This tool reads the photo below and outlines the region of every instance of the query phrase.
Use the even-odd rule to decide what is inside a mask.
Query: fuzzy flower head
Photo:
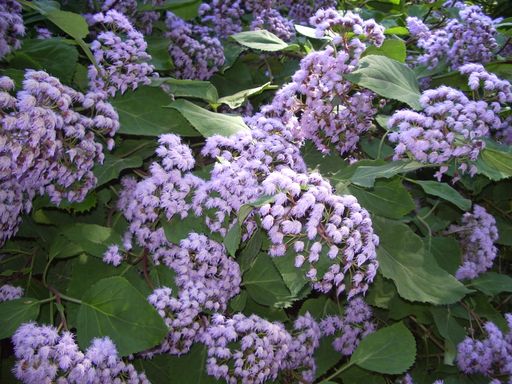
[[[250,30],[258,30],[263,29],[267,30],[280,38],[285,41],[289,41],[295,34],[294,23],[282,16],[278,10],[269,8],[270,9],[264,9],[257,13],[252,22],[250,26]]]
[[[377,270],[376,249],[378,238],[373,231],[372,222],[368,212],[359,205],[356,198],[350,195],[340,196],[334,193],[330,184],[318,174],[300,174],[286,168],[270,174],[262,183],[265,195],[273,196],[272,201],[262,206],[258,211],[263,229],[267,231],[271,243],[270,254],[277,257],[292,253],[295,259],[295,266],[302,269],[316,290],[326,293],[335,288],[338,295],[346,291],[349,298],[366,291],[373,280]]]
[[[456,273],[456,277],[461,280],[466,279],[472,279],[491,268],[498,251],[494,244],[498,239],[498,232],[495,219],[482,207],[475,204],[472,212],[468,212],[463,215],[460,225],[453,225],[448,228],[448,233],[454,233],[457,237],[463,250],[463,262]]]
[[[198,12],[203,24],[211,24],[216,36],[221,38],[225,38],[242,31],[242,17],[245,13],[242,5],[243,1],[241,0],[210,0],[202,3],[199,7]]]
[[[17,299],[22,297],[24,293],[24,288],[20,287],[13,286],[9,284],[5,284],[1,286],[0,287],[0,302],[3,302]]]
[[[228,384],[244,383],[261,384],[269,380],[275,380],[280,370],[285,367],[287,355],[290,349],[291,337],[281,323],[272,323],[255,315],[247,317],[242,314],[235,314],[231,319],[217,313],[213,317],[210,325],[203,334],[202,341],[208,348],[207,373],[217,379],[224,379]]]
[[[21,42],[19,39],[25,35],[25,28],[22,16],[22,7],[16,0],[3,0],[0,4],[0,59],[1,59],[13,50],[21,48]]]
[[[92,89],[99,92],[103,92],[112,97],[118,92],[123,93],[128,89],[134,90],[141,84],[146,85],[150,83],[150,77],[155,68],[149,63],[151,57],[146,51],[147,45],[142,34],[136,30],[124,15],[115,10],[110,10],[105,13],[94,14],[90,19],[91,26],[101,30],[91,45],[91,49],[99,67],[89,65],[89,77]]]

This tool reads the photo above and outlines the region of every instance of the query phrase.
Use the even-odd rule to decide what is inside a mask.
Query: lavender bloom
[[[470,6],[458,1],[455,5],[460,10],[458,19],[449,19],[445,27],[431,32],[418,18],[408,18],[407,23],[412,36],[416,38],[418,47],[422,48],[424,53],[417,58],[417,64],[426,65],[430,68],[436,67],[445,58],[452,69],[456,69],[462,65],[471,62],[484,64],[491,61],[498,46],[496,39],[496,31],[493,20],[484,14],[480,6],[476,5]]]
[[[22,297],[24,293],[24,289],[21,287],[16,287],[9,284],[5,284],[1,286],[0,287],[0,302],[3,302],[17,299]]]
[[[116,267],[120,265],[123,259],[123,257],[119,250],[119,247],[116,245],[111,245],[107,250],[104,255],[103,257],[103,261],[108,264],[111,264]]]
[[[320,327],[323,336],[336,334],[340,336],[335,338],[332,344],[334,349],[345,356],[351,356],[363,338],[369,334],[375,331],[375,324],[372,320],[373,313],[371,307],[366,304],[362,298],[358,297],[350,301],[346,307],[344,316],[329,316],[323,319],[320,323]]]
[[[280,2],[288,11],[288,17],[296,23],[299,24],[308,24],[309,19],[320,9],[335,8],[337,4],[337,0],[313,0],[315,1],[307,0],[284,0]]]
[[[286,360],[291,341],[291,336],[280,323],[272,323],[255,315],[247,317],[242,314],[236,314],[231,318],[227,318],[219,314],[214,314],[211,323],[202,336],[202,341],[208,348],[207,373],[217,379],[222,379],[231,384],[235,384],[240,382],[258,384],[271,380],[275,380],[280,370],[286,366]]]
[[[498,233],[494,217],[488,213],[483,207],[475,204],[473,212],[468,212],[464,214],[461,221],[461,225],[451,225],[448,229],[448,233],[452,233],[456,234],[462,248],[463,254],[463,265],[456,271],[456,276],[459,280],[468,279],[472,279],[491,268],[497,255],[497,249],[493,243],[498,240]]]
[[[9,94],[14,85],[11,79],[4,77],[0,78],[0,107],[4,113],[1,118],[0,139],[0,182],[2,186],[0,196],[0,206],[2,207],[0,239],[3,241],[14,234],[19,223],[19,213],[30,211],[32,198],[37,194],[47,193],[53,203],[59,204],[62,199],[80,202],[95,185],[96,179],[92,171],[93,166],[104,161],[103,146],[96,140],[98,136],[105,138],[113,137],[119,126],[118,116],[111,105],[102,100],[101,96],[91,92],[85,95],[61,84],[59,80],[42,71],[30,71],[26,72],[22,90],[14,97]]]
[[[493,322],[488,322],[483,326],[487,335],[485,339],[480,340],[467,337],[457,346],[457,362],[458,368],[467,374],[481,374],[491,378],[495,376],[510,381],[512,378],[512,314],[505,314],[509,329],[505,335]],[[492,382],[501,382],[495,378]]]
[[[296,372],[300,374],[303,383],[313,383],[315,379],[316,365],[314,357],[315,350],[319,347],[321,336],[321,331],[319,325],[308,312],[305,315],[297,317],[293,325],[292,338],[282,375],[294,377],[290,372]]]
[[[112,97],[118,92],[124,93],[128,89],[135,89],[141,84],[150,84],[149,76],[153,73],[154,67],[148,63],[151,59],[150,55],[146,53],[147,45],[142,34],[135,29],[124,15],[115,10],[109,10],[108,12],[95,14],[89,20],[90,25],[106,29],[99,33],[91,45],[91,49],[98,65],[99,69],[93,65],[89,65],[89,76],[91,87],[95,92],[103,92]]]
[[[20,38],[25,35],[25,28],[21,14],[22,12],[22,7],[16,0],[3,0],[0,4],[0,60],[14,49],[20,49],[21,43]]]
[[[166,21],[168,29],[166,35],[170,40],[169,53],[173,60],[175,67],[175,77],[183,79],[194,79],[205,80],[210,78],[224,63],[224,53],[222,45],[218,39],[210,36],[211,32],[208,27],[195,25],[190,24],[175,15],[171,12],[167,12]]]
[[[283,256],[292,246],[296,256],[295,266],[303,269],[316,290],[327,293],[335,286],[338,295],[347,290],[349,299],[358,294],[366,292],[369,283],[373,281],[377,270],[376,249],[378,238],[373,232],[372,223],[368,212],[359,205],[356,198],[350,195],[340,196],[333,193],[331,185],[318,174],[299,174],[286,167],[270,174],[262,183],[264,195],[274,195],[274,200],[262,206],[258,212],[262,220],[262,226],[268,233],[271,244],[269,252],[272,256]],[[346,273],[351,276],[350,286],[346,288],[345,281]]]
[[[86,350],[85,354],[80,351],[71,333],[65,332],[59,335],[56,328],[49,326],[39,326],[33,323],[27,323],[20,326],[12,338],[16,360],[13,372],[16,378],[27,384],[34,384],[54,382],[75,384],[90,383],[115,383],[123,381],[132,384],[150,384],[143,373],[138,373],[132,365],[124,362],[118,355],[116,347],[108,337],[93,339],[90,347]]]
[[[225,38],[242,31],[242,21],[241,19],[244,13],[242,5],[242,0],[209,0],[211,1],[201,3],[198,12],[203,24],[211,24],[216,36],[220,38]]]
[[[202,180],[187,172],[194,167],[195,161],[189,147],[183,144],[178,136],[171,134],[166,134],[159,137],[159,146],[156,152],[160,158],[160,162],[154,162],[150,167],[150,176],[138,182],[131,178],[126,178],[121,181],[123,186],[118,203],[118,207],[129,222],[129,226],[125,240],[125,249],[131,249],[131,239],[133,235],[139,245],[153,251],[167,243],[163,228],[155,226],[162,217],[170,221],[175,215],[184,219],[189,213],[191,206],[188,199],[194,189],[199,187]]]
[[[44,27],[36,27],[37,37],[37,39],[42,39],[40,40],[52,38],[53,36],[51,31]]]
[[[446,86],[442,86],[436,89],[424,91],[420,99],[421,106],[425,109],[421,112],[416,112],[409,110],[399,110],[392,115],[388,122],[389,128],[395,130],[389,136],[390,141],[396,143],[394,159],[410,158],[423,163],[441,164],[441,168],[436,175],[439,181],[448,168],[447,163],[454,161],[461,174],[468,172],[473,176],[476,172],[476,167],[472,164],[477,158],[484,145],[483,138],[489,134],[490,127],[502,124],[497,115],[485,101],[471,101],[460,91]],[[454,182],[460,177],[456,174]]]
[[[294,24],[289,20],[281,15],[278,10],[272,9],[264,9],[257,13],[252,22],[250,26],[250,30],[257,30],[264,29],[274,34],[280,38],[285,41],[289,41],[295,34]]]

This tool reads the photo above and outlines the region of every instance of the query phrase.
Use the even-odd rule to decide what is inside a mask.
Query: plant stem
[[[319,384],[321,384],[326,383],[340,374],[349,368],[353,366],[353,364],[352,362],[348,362],[348,363],[344,365],[337,370],[332,374],[318,383]]]

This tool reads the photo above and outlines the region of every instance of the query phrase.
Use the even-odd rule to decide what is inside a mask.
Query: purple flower
[[[17,299],[22,297],[24,293],[24,288],[20,287],[13,286],[9,284],[5,284],[1,286],[0,287],[0,302],[3,302]]]
[[[245,14],[242,6],[242,0],[209,0],[201,4],[198,11],[202,23],[207,24],[211,24],[216,35],[220,38],[226,38],[234,34],[242,31],[242,16]]]
[[[25,35],[25,28],[22,17],[22,6],[17,1],[11,0],[3,0],[0,4],[0,60],[14,49],[19,49],[21,45],[20,38]]]

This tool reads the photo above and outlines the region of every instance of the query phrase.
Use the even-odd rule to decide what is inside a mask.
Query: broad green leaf
[[[150,36],[145,36],[145,39],[148,45],[147,47],[147,51],[151,56],[151,63],[157,71],[165,71],[173,69],[173,64],[171,58],[169,54],[169,47],[170,43],[169,39],[164,37]]]
[[[413,108],[418,110],[422,108],[419,102],[420,94],[415,74],[409,67],[402,63],[388,58],[384,56],[371,55],[365,57],[360,60],[358,69],[349,74],[343,76],[350,81],[373,91],[382,96],[404,102]]]
[[[248,296],[246,291],[242,290],[238,295],[234,297],[230,300],[229,305],[230,309],[235,312],[239,312],[243,311],[246,305]]]
[[[29,68],[36,70],[43,70],[56,77],[63,83],[70,84],[72,80],[78,58],[78,52],[76,48],[61,38],[52,38],[50,39],[40,39],[24,40],[21,48],[14,51],[13,55],[9,60],[9,64],[12,68],[23,69]]]
[[[503,331],[508,331],[508,325],[503,313],[497,310],[486,295],[479,293],[471,296],[471,304],[473,308],[475,313],[479,316],[488,320],[494,323]]]
[[[405,189],[400,178],[395,178],[390,180],[380,180],[376,182],[373,188],[369,189],[364,189],[354,186],[349,186],[348,189],[358,200],[361,205],[372,213],[394,219],[398,219],[412,211],[416,207],[410,193]]]
[[[179,244],[179,242],[187,237],[190,232],[194,232],[202,234],[208,234],[211,232],[205,222],[204,217],[200,217],[196,216],[192,213],[189,213],[188,217],[182,218],[178,215],[174,215],[170,221],[163,219],[161,220],[161,224],[164,230],[167,240],[175,244]]]
[[[366,299],[367,303],[375,307],[386,309],[388,309],[392,300],[397,294],[396,288],[392,281],[383,277],[379,272],[374,281],[370,286]]]
[[[300,34],[306,37],[314,39],[327,40],[330,38],[323,36],[318,37],[316,34],[316,29],[314,28],[295,24],[295,30]]]
[[[243,285],[247,290],[250,297],[259,304],[270,306],[277,306],[279,307],[288,303],[291,294],[278,270],[275,266],[270,256],[265,253],[261,253],[257,258],[253,267],[246,272],[243,277]]]
[[[415,180],[411,181],[418,185],[428,194],[442,198],[447,201],[452,203],[464,211],[468,211],[471,207],[471,200],[465,198],[456,190],[448,184],[435,181],[427,180]]]
[[[198,15],[198,8],[202,2],[199,0],[165,0],[165,1],[156,5],[151,4],[139,3],[138,11],[157,11],[170,10],[177,16],[186,20],[190,20],[196,18]]]
[[[242,235],[242,230],[240,225],[238,221],[232,225],[232,226],[228,231],[225,237],[223,242],[229,255],[234,257],[239,247]]]
[[[259,304],[255,301],[248,295],[245,307],[243,313],[248,316],[254,314],[263,318],[269,321],[274,321],[287,322],[289,319],[284,309],[280,308],[265,306]]]
[[[464,327],[461,326],[453,316],[449,307],[445,308],[441,307],[432,307],[430,310],[439,333],[445,339],[445,346],[444,363],[448,365],[452,365],[457,353],[457,345],[465,338],[466,334]]]
[[[121,238],[122,237],[111,228],[93,224],[77,223],[65,229],[60,233],[60,236],[64,237],[70,242],[82,248],[84,252],[98,257],[102,257],[108,246],[114,243],[119,243]],[[57,255],[53,257],[58,257]]]
[[[487,146],[481,153],[476,163],[478,173],[482,174],[495,181],[498,181],[512,176],[512,151],[501,150],[495,147],[491,147]]]
[[[144,371],[145,375],[152,384],[169,384],[170,382],[169,378],[172,377],[171,370],[171,364],[175,361],[176,357],[168,354],[158,354],[149,359],[138,358],[132,362],[132,363],[136,369],[140,372]]]
[[[386,28],[384,32],[387,35],[401,35],[399,36],[405,35],[409,35],[409,31],[407,28],[399,26],[393,26],[395,27]]]
[[[468,285],[469,287],[474,288],[484,293],[489,296],[494,296],[500,293],[505,292],[509,293],[512,292],[512,277],[494,272],[486,272],[470,282]]]
[[[386,381],[383,376],[377,375],[356,366],[353,366],[339,376],[343,381],[343,383],[358,384],[386,384]]]
[[[94,174],[97,178],[96,189],[112,180],[117,179],[122,171],[126,169],[132,168],[136,168],[142,166],[143,161],[140,156],[134,155],[124,158],[120,158],[112,155],[108,153],[105,153],[105,158],[103,164],[96,164],[93,170]]]
[[[414,161],[393,161],[385,164],[373,166],[358,166],[350,179],[353,184],[365,187],[371,187],[374,185],[376,178],[390,178],[398,174],[410,172],[425,167],[425,165]]]
[[[237,259],[241,269],[242,273],[252,268],[257,256],[260,252],[263,242],[263,235],[261,229],[257,229],[246,243],[245,247],[241,251],[239,256]]]
[[[168,92],[177,97],[185,97],[202,99],[208,102],[217,102],[218,98],[218,92],[214,85],[208,81],[169,78],[159,78],[153,81],[153,85],[164,85],[164,87],[168,88]]]
[[[401,374],[408,370],[414,363],[416,354],[416,344],[414,336],[401,322],[381,329],[365,337],[359,344],[351,358],[350,363],[371,371],[387,374]]]
[[[271,85],[271,82],[268,82],[263,85],[258,87],[253,88],[244,90],[236,93],[232,95],[226,96],[221,98],[216,101],[216,104],[227,104],[230,108],[234,109],[239,107],[250,97],[261,93],[269,89],[274,89],[274,86]]]
[[[67,200],[62,200],[58,207],[72,213],[83,213],[89,211],[95,207],[96,207],[98,201],[96,193],[94,191],[89,193],[83,201],[79,202],[70,202]]]
[[[182,116],[179,112],[168,108],[164,108],[171,100],[170,96],[165,93],[162,89],[148,86],[143,86],[134,91],[128,90],[123,94],[119,94],[111,100],[112,105],[114,106],[119,115],[121,125],[119,133],[124,134],[144,136],[157,136],[167,133],[174,133],[183,136],[200,136],[197,132]]]
[[[296,253],[293,249],[293,247],[289,247],[288,252],[282,256],[272,258],[273,263],[278,270],[291,294],[291,300],[301,299],[311,292],[310,281],[305,277],[306,271],[302,268],[296,268],[294,264]]]
[[[373,45],[368,46],[368,48],[363,52],[362,56],[376,55],[381,56],[385,56],[389,58],[397,61],[403,63],[405,62],[406,54],[406,47],[404,41],[397,39],[386,39],[380,48]]]
[[[115,343],[120,355],[124,356],[151,348],[159,343],[168,332],[167,326],[154,308],[147,302],[146,298],[123,277],[112,277],[101,280],[88,289],[83,296],[77,318],[77,340],[82,348],[87,347],[93,338],[107,336]]]
[[[428,237],[423,239],[426,252],[430,252],[431,255],[433,255],[439,266],[449,273],[454,275],[459,267],[461,262],[461,249],[458,241],[451,237]]]
[[[308,313],[317,320],[319,321],[327,316],[332,315],[340,315],[340,309],[337,303],[332,300],[324,295],[318,297],[305,300],[300,308],[299,315],[303,315]]]
[[[206,363],[208,356],[207,351],[207,347],[200,343],[195,343],[187,354],[180,356],[174,356],[170,364],[170,374],[167,383],[206,384],[213,384],[219,382],[213,377],[207,375],[206,368]]]
[[[40,304],[39,301],[33,298],[24,297],[19,299],[7,301],[0,303],[0,340],[9,337],[11,337],[19,326],[24,323],[35,320],[38,316],[40,308]]]
[[[83,39],[88,36],[89,31],[87,23],[84,18],[80,15],[76,13],[65,11],[58,10],[54,10],[46,14],[47,18],[70,36],[76,39]]]
[[[272,51],[270,52],[280,51],[288,47],[288,44],[272,33],[266,30],[257,30],[255,31],[247,31],[238,33],[231,36],[232,38],[240,44],[249,48],[266,51]]]
[[[205,137],[210,137],[216,135],[229,136],[249,130],[242,117],[231,115],[212,112],[205,109],[193,103],[183,99],[179,99],[172,103],[169,107],[178,111],[199,133]]]
[[[377,252],[380,270],[384,277],[392,279],[396,286],[401,297],[411,301],[427,302],[439,305],[455,303],[471,291],[466,288],[454,277],[438,266],[434,258],[425,252],[423,241],[406,225],[395,221],[374,217],[373,224],[380,239],[380,243]]]

